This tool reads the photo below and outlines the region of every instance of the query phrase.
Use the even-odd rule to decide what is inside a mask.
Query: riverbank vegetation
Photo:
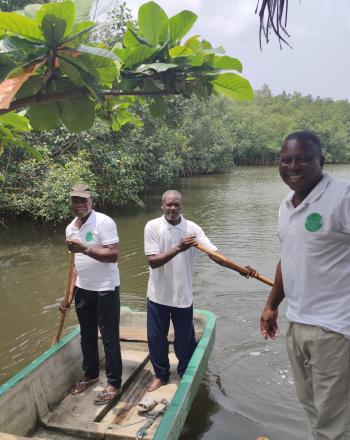
[[[68,217],[67,195],[71,184],[78,181],[88,182],[94,188],[100,204],[105,210],[131,202],[142,206],[142,193],[158,185],[169,185],[178,177],[229,171],[236,165],[266,165],[275,163],[283,137],[291,131],[302,129],[314,130],[322,140],[327,163],[350,163],[350,104],[346,101],[336,101],[297,94],[272,96],[268,86],[257,91],[253,102],[236,102],[223,97],[214,97],[205,102],[195,98],[186,100],[175,97],[168,99],[168,108],[163,116],[155,118],[148,105],[134,109],[144,126],[138,128],[127,123],[118,134],[111,130],[107,124],[100,121],[96,122],[93,129],[79,134],[70,132],[62,126],[50,132],[31,132],[26,134],[27,143],[37,148],[43,157],[43,161],[38,162],[21,149],[7,149],[0,160],[0,166],[7,175],[0,194],[1,213],[25,214],[37,219],[60,221]]]

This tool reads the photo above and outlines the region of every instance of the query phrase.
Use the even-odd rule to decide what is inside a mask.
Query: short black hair
[[[283,147],[287,141],[292,140],[296,140],[305,141],[310,144],[313,148],[315,152],[321,156],[322,154],[322,149],[321,142],[319,138],[314,132],[310,131],[298,131],[290,134],[285,138],[283,142]]]

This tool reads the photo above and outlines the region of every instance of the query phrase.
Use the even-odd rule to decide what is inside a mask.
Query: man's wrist
[[[88,256],[90,257],[92,256],[92,252],[90,247],[86,248],[83,252],[83,254]]]

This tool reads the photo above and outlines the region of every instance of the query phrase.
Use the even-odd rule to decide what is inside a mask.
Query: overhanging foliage
[[[215,48],[207,41],[196,35],[182,41],[197,19],[196,15],[190,11],[185,10],[169,18],[159,5],[151,1],[139,7],[137,24],[130,22],[124,35],[123,44],[118,44],[111,49],[101,43],[91,43],[91,34],[103,26],[88,19],[93,0],[65,0],[60,2],[28,5],[20,12],[0,12],[0,114],[26,109],[31,127],[36,130],[51,130],[61,122],[73,133],[91,128],[96,117],[106,119],[115,131],[129,122],[141,124],[128,107],[137,99],[144,96],[153,97],[151,108],[156,116],[164,111],[163,95],[195,96],[202,98],[215,94],[223,94],[239,100],[253,98],[253,91],[248,81],[237,73],[243,71],[240,61],[224,54],[223,47]],[[1,145],[9,143],[13,126],[0,118],[0,135]]]

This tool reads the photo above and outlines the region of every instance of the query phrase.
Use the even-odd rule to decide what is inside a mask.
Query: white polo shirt
[[[75,258],[75,265],[78,275],[76,283],[77,287],[88,290],[95,291],[104,291],[113,290],[120,284],[119,271],[116,263],[110,263],[100,262],[88,256],[81,253],[76,253]],[[119,242],[116,224],[111,218],[104,214],[92,210],[91,214],[85,223],[79,229],[75,226],[76,218],[66,227],[66,239],[74,238],[79,239],[86,247],[93,246],[100,246],[114,244]]]
[[[289,321],[319,326],[345,335],[350,337],[350,182],[338,180],[325,173],[323,178],[302,203],[295,208],[292,203],[294,192],[290,192],[281,204],[278,228],[278,234],[281,244],[282,252],[281,259],[284,290],[288,301],[287,317]]]
[[[193,301],[193,297],[192,288],[195,256],[198,251],[196,247],[191,247],[187,251],[181,252],[164,265],[154,269],[150,268],[150,275],[148,285],[147,296],[150,300],[159,304],[181,308],[190,307]],[[144,246],[146,255],[155,255],[166,251],[179,244],[182,237],[189,235],[195,235],[198,242],[213,250],[218,250],[206,236],[202,229],[195,223],[185,219],[182,215],[180,224],[174,226],[167,222],[164,216],[150,221],[145,225]]]

